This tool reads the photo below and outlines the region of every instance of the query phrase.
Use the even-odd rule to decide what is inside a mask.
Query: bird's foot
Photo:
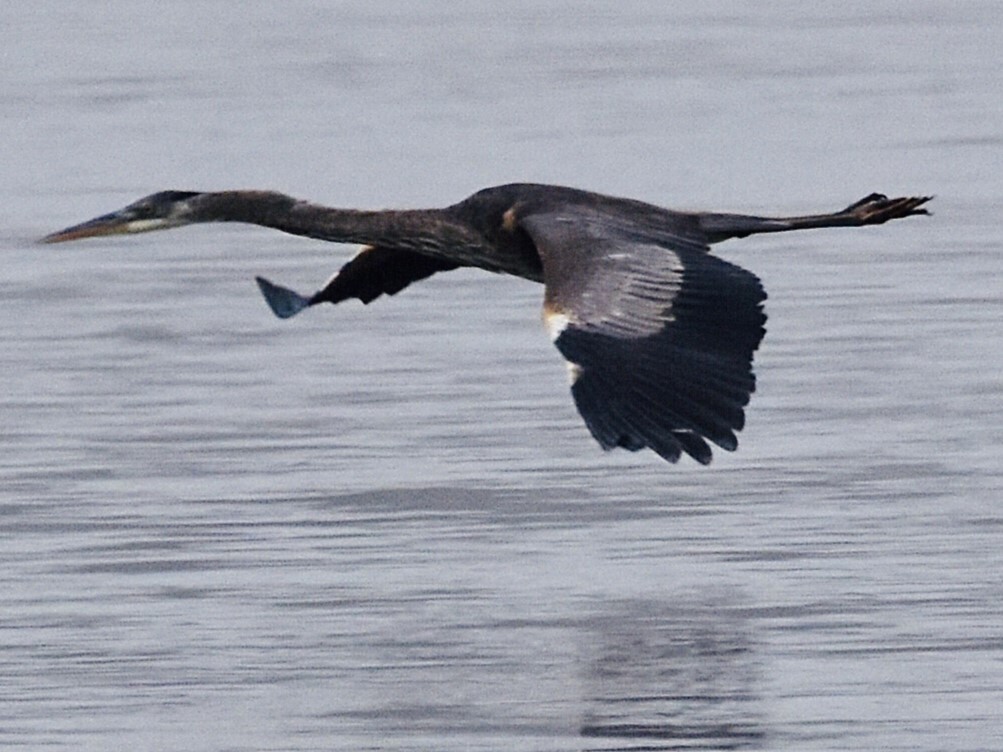
[[[890,220],[915,215],[926,215],[930,213],[926,209],[920,207],[932,199],[932,196],[889,198],[885,194],[873,193],[844,209],[844,213],[851,215],[863,225],[880,224]]]

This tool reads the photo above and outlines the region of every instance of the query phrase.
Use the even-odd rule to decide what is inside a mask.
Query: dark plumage
[[[307,297],[258,277],[258,283],[273,312],[285,319],[313,305],[357,298],[365,304],[442,271],[468,265],[544,283],[544,318],[556,346],[567,362],[573,398],[591,433],[603,448],[651,449],[673,463],[685,452],[704,465],[712,460],[709,443],[734,451],[755,382],[751,360],[764,334],[766,293],[755,275],[709,254],[711,244],[733,237],[811,228],[872,225],[925,212],[926,197],[890,199],[875,193],[835,213],[782,218],[719,213],[679,212],[636,201],[557,186],[514,184],[486,189],[453,206],[432,210],[368,211],[328,208],[265,191],[158,192],[115,212],[47,236],[45,242],[168,228],[199,222],[228,221],[252,223],[323,240],[365,245],[319,292]]]

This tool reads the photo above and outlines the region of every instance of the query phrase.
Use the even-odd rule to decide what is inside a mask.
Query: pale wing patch
[[[594,294],[587,290],[582,296],[597,309],[592,317],[595,323],[602,323],[611,331],[626,337],[650,336],[675,320],[672,305],[681,289],[684,269],[680,256],[671,250],[647,244],[631,245],[632,253],[606,254],[601,269],[604,279],[595,282],[599,299],[593,303],[587,299]]]

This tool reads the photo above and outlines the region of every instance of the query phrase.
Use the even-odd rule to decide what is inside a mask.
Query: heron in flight
[[[357,298],[365,304],[439,272],[470,266],[544,283],[543,318],[552,340],[567,363],[573,398],[591,434],[605,450],[621,447],[634,452],[647,447],[672,463],[685,453],[704,465],[713,458],[708,442],[733,452],[755,382],[751,360],[765,333],[764,290],[756,275],[710,254],[711,245],[734,237],[813,228],[865,226],[929,212],[922,206],[932,197],[891,198],[874,193],[834,213],[774,218],[728,213],[674,211],[639,201],[559,186],[514,183],[485,189],[456,204],[441,209],[367,211],[326,207],[270,191],[158,192],[118,210],[49,235],[42,242],[53,243],[114,234],[142,232],[216,221],[249,223],[331,242],[360,244],[364,247],[316,292],[306,296],[258,277],[258,284],[271,310],[286,319],[311,306]]]

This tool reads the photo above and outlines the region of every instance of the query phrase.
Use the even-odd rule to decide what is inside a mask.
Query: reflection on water
[[[763,708],[760,686],[762,669],[749,622],[739,609],[721,599],[702,602],[684,598],[665,602],[643,601],[612,602],[591,620],[586,651],[585,712],[579,733],[586,738],[630,740],[646,749],[739,749],[759,747],[764,737]]]

